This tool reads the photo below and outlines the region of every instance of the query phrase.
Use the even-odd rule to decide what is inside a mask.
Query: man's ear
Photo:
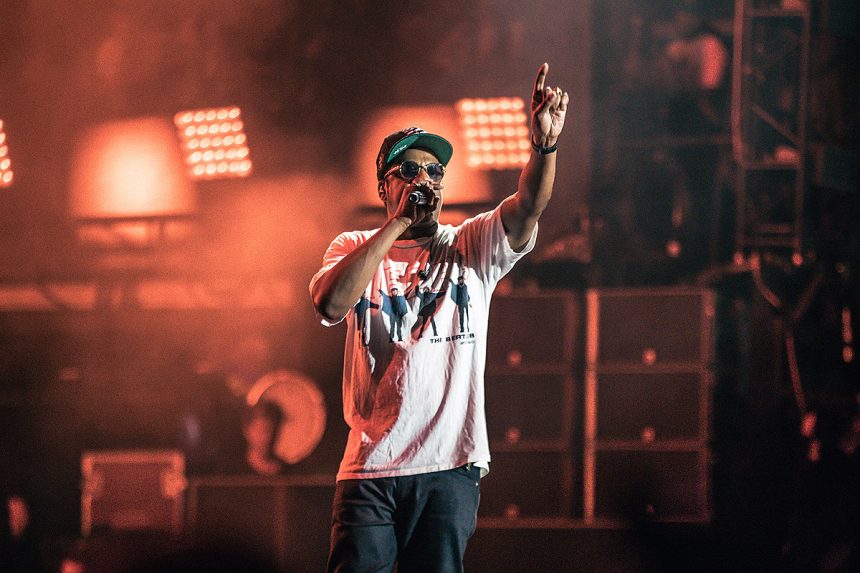
[[[378,184],[378,194],[380,198],[383,202],[384,204],[386,201],[386,193],[384,183],[384,181],[380,181]]]

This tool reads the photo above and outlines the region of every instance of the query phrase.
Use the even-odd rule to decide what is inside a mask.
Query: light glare
[[[5,124],[3,120],[0,120],[0,187],[7,188],[11,186],[14,176],[12,169],[12,162],[9,156],[9,146],[6,144],[7,138],[5,131]]]
[[[465,99],[458,102],[455,106],[460,118],[461,131],[464,138],[469,155],[467,162],[469,166],[481,169],[507,169],[520,167],[528,162],[530,146],[528,140],[529,132],[526,124],[527,116],[524,112],[525,104],[523,98],[492,98],[488,99]]]
[[[240,109],[235,107],[216,108],[179,112],[173,117],[186,155],[185,161],[190,176],[195,179],[211,179],[221,177],[243,177],[249,175],[252,169],[252,164],[249,158],[249,151]],[[242,163],[230,162],[234,159],[242,159]]]

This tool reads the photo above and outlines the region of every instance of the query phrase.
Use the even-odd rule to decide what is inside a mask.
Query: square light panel
[[[192,179],[203,180],[242,177],[250,175],[252,168],[247,139],[239,107],[225,107],[183,111],[176,114],[174,120],[185,155],[185,162],[188,167],[188,174]]]
[[[463,99],[457,102],[456,107],[459,116],[461,131],[465,141],[468,155],[467,163],[470,168],[487,170],[516,169],[526,165],[530,155],[529,131],[525,103],[522,98],[491,98],[489,99]]]

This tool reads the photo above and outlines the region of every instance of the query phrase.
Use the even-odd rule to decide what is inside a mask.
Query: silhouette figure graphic
[[[398,341],[403,341],[402,332],[402,326],[403,320],[408,312],[408,308],[406,298],[399,294],[399,290],[396,286],[390,289],[390,296],[386,295],[381,289],[379,291],[383,298],[382,311],[390,317],[390,342],[394,342],[394,338],[396,334]]]

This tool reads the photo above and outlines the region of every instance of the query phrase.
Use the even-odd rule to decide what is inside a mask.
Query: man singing
[[[344,418],[351,429],[337,477],[328,570],[340,572],[390,571],[396,562],[399,573],[418,571],[461,572],[466,543],[476,527],[480,478],[489,471],[490,456],[484,409],[484,376],[489,301],[496,284],[535,244],[538,220],[550,200],[555,173],[557,140],[562,130],[570,96],[565,91],[545,85],[549,64],[543,64],[538,71],[531,102],[531,156],[521,175],[516,192],[491,211],[473,217],[457,227],[439,224],[445,169],[454,152],[449,141],[414,127],[390,134],[381,145],[376,164],[379,195],[386,208],[387,221],[376,230],[344,232],[331,243],[309,287],[314,306],[324,326],[347,320],[343,383]],[[433,311],[434,337],[422,336],[422,292],[438,293]],[[392,304],[383,298],[395,292],[407,302],[402,312],[382,312]],[[468,292],[468,327],[464,332],[460,315],[464,292]],[[368,316],[357,316],[355,309],[363,298],[373,303]],[[456,301],[448,287],[456,284],[461,297]],[[365,339],[354,324],[363,320]]]

